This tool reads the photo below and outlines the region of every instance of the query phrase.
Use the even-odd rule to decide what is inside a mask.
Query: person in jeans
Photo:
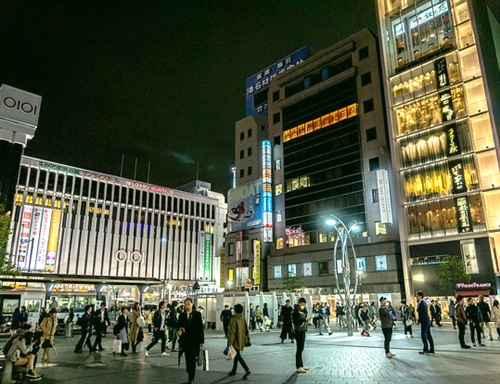
[[[434,342],[431,333],[431,322],[428,310],[428,306],[424,299],[424,295],[423,291],[418,291],[416,294],[418,303],[417,307],[418,319],[417,324],[420,323],[421,327],[421,337],[423,345],[423,351],[419,351],[420,354],[428,354],[426,353],[434,354]]]
[[[382,330],[384,337],[384,347],[387,358],[391,358],[396,355],[390,352],[390,343],[392,338],[393,326],[393,316],[390,309],[387,305],[387,301],[386,297],[380,297],[379,302],[380,302],[379,311],[379,316],[381,323]]]
[[[292,321],[294,328],[294,336],[297,342],[296,345],[296,373],[305,373],[310,368],[303,364],[302,353],[304,349],[307,330],[307,324],[310,319],[307,316],[306,301],[304,298],[300,298],[294,308],[292,315]]]
[[[161,356],[170,356],[165,352],[166,348],[166,337],[165,333],[166,327],[166,306],[165,301],[160,301],[158,308],[155,312],[153,318],[153,339],[150,344],[146,347],[145,352],[145,356],[148,357],[150,349],[160,341],[161,341]]]
[[[235,314],[231,316],[230,320],[228,340],[228,345],[233,346],[237,353],[234,358],[233,369],[227,373],[231,376],[236,374],[238,363],[240,363],[245,372],[242,379],[245,379],[249,376],[251,372],[248,366],[241,356],[241,353],[244,349],[246,336],[248,332],[248,327],[246,321],[242,315],[244,309],[241,304],[236,304],[234,307]]]
[[[464,308],[464,297],[460,296],[457,296],[457,301],[455,306],[454,311],[456,318],[459,331],[459,341],[461,348],[470,350],[471,346],[465,344],[465,333],[467,321],[467,317]]]
[[[370,336],[369,329],[369,315],[367,305],[363,303],[360,304],[360,309],[358,313],[359,322],[362,328],[363,328],[361,334],[362,336],[366,336],[368,337]]]

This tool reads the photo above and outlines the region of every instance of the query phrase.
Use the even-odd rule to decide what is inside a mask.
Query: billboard
[[[262,214],[263,209],[262,198],[262,180],[257,180],[257,181],[246,184],[228,191],[228,207],[227,219],[229,230],[229,232],[233,232],[262,227],[263,223]]]
[[[250,116],[256,114],[263,114],[267,113],[267,99],[266,94],[261,94],[264,96],[262,97],[257,96],[269,88],[270,83],[273,78],[307,59],[309,56],[308,46],[306,45],[278,61],[246,79],[246,116]]]

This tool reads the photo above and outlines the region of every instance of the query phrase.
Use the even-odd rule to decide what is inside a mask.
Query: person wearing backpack
[[[77,325],[79,325],[78,322],[80,322],[81,330],[81,337],[76,346],[74,352],[77,353],[83,353],[83,346],[86,345],[89,349],[89,353],[95,352],[95,349],[93,349],[90,338],[92,330],[92,305],[86,305],[84,314],[77,320]]]

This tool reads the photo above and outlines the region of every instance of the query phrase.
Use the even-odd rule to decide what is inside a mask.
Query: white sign
[[[145,256],[138,251],[132,251],[134,252],[122,250],[118,250],[115,254],[115,257],[117,261],[121,262],[130,261],[134,263],[138,263],[141,262],[144,257]]]
[[[379,205],[381,220],[379,220],[383,223],[393,223],[392,212],[392,206],[389,185],[388,174],[387,170],[381,169],[377,171],[377,182],[379,198]]]
[[[5,118],[17,122],[35,127],[36,127],[38,123],[39,113],[42,97],[4,84],[0,87],[0,118]]]

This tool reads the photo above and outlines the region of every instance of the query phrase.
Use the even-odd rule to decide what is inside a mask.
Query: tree
[[[301,278],[294,275],[289,272],[283,277],[282,282],[282,288],[284,291],[297,292],[301,292],[304,287],[304,284]]]
[[[471,276],[465,272],[464,265],[460,257],[451,255],[445,255],[444,262],[441,266],[440,274],[438,278],[439,284],[439,289],[441,294],[450,294],[454,293],[454,289],[457,283],[464,282],[468,283],[471,279]]]
[[[19,275],[20,273],[14,266],[7,253],[7,243],[9,238],[10,232],[10,228],[11,218],[9,213],[4,213],[4,207],[0,204],[0,275]]]

